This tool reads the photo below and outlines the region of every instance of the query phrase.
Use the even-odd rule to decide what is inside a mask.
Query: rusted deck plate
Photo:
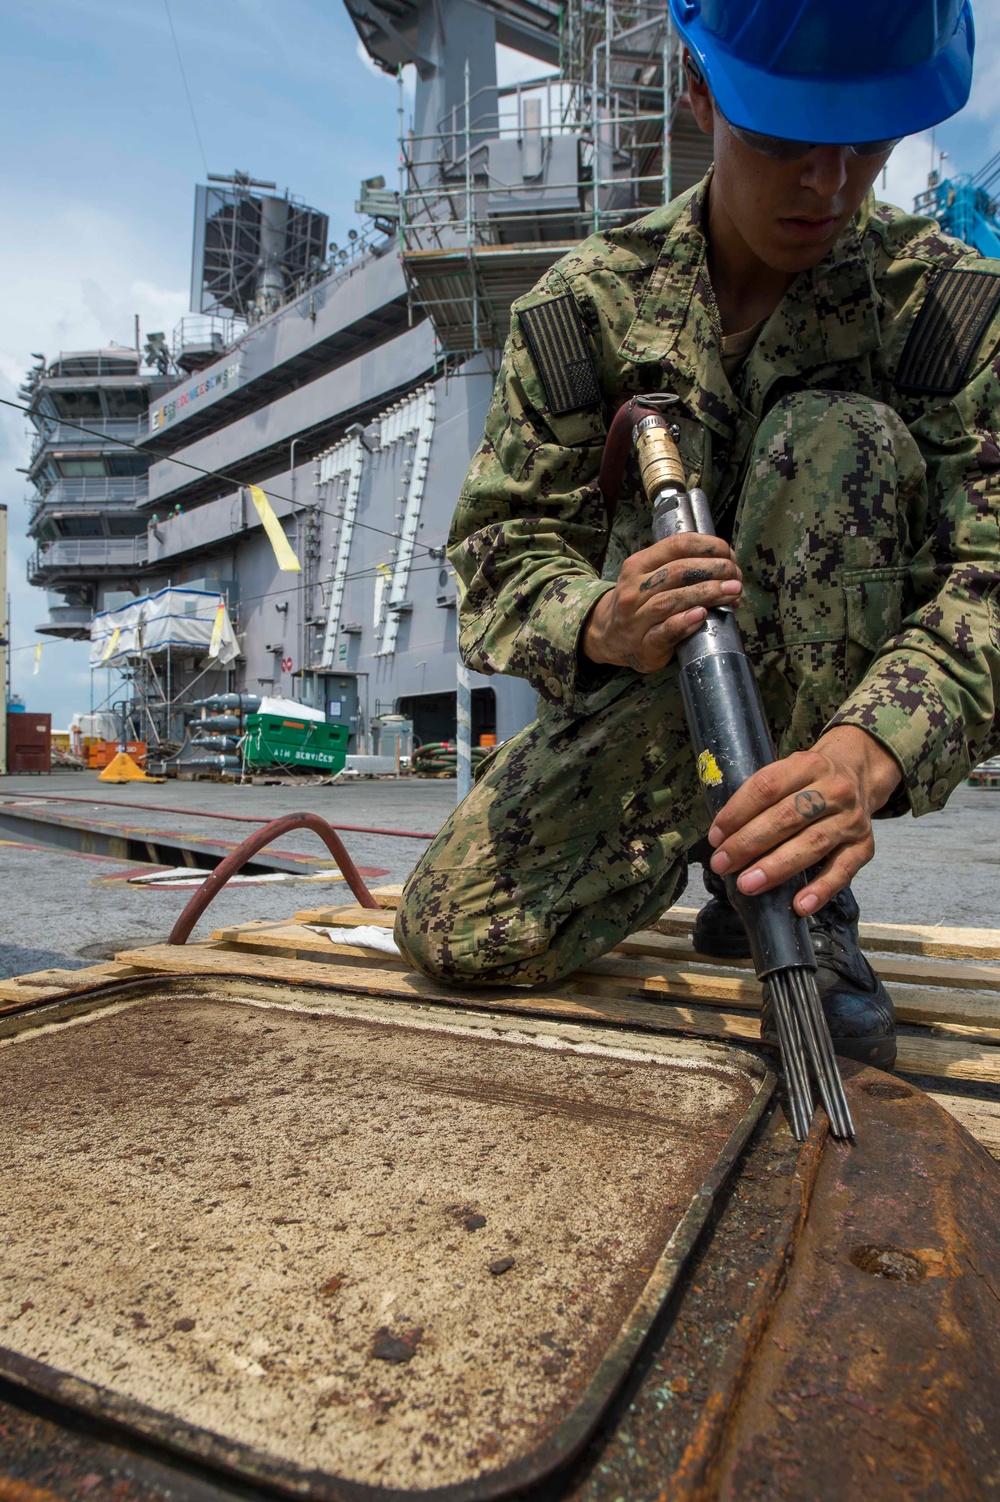
[[[694,1445],[678,1477],[677,1494],[687,1497],[710,1495],[722,1502],[834,1502],[868,1496],[883,1502],[935,1502],[940,1499],[987,1502],[1000,1496],[1000,1172],[982,1148],[928,1097],[905,1082],[848,1064],[858,1138],[856,1145],[830,1143],[819,1164],[811,1203],[782,1298],[727,1417],[719,1451],[713,1458],[710,1444]]]
[[[147,983],[130,998],[89,1012],[45,1005],[6,1023],[0,1065],[4,1170],[0,1200],[0,1371],[240,1473],[329,1498],[447,1488],[456,1496],[487,1497],[536,1477],[578,1449],[627,1369],[771,1088],[759,1061],[726,1046],[621,1034],[274,987],[187,981]]]

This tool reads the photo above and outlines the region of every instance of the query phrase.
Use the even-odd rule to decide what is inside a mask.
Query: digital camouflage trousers
[[[482,765],[475,786],[430,845],[404,887],[394,935],[417,970],[461,985],[549,984],[609,949],[666,909],[685,888],[688,851],[707,833],[708,821],[683,714],[676,664],[644,677],[624,668],[591,695],[584,713],[540,703],[539,719],[499,747]],[[891,408],[842,393],[810,392],[784,397],[758,427],[737,508],[733,545],[745,582],[738,617],[779,756],[811,746],[862,677],[879,647],[898,630],[907,602],[912,518],[924,518],[924,464],[909,431]]]

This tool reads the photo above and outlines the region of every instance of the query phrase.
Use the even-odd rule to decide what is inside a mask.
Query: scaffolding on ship
[[[562,7],[532,6],[538,15],[532,27],[518,4],[522,47],[543,57],[557,27],[558,71],[521,83],[470,90],[470,61],[465,61],[465,96],[438,120],[435,132],[421,135],[401,128],[399,188],[395,195],[399,242],[413,307],[431,317],[444,356],[486,355],[492,365],[505,339],[511,302],[529,290],[548,267],[588,235],[615,228],[644,215],[701,179],[711,160],[711,141],[697,130],[687,95],[681,46],[662,0],[574,0]],[[507,14],[517,0],[503,0],[492,9]]]

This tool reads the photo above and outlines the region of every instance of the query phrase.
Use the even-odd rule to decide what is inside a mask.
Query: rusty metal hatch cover
[[[0,1196],[0,1374],[238,1476],[317,1498],[498,1497],[546,1474],[577,1453],[615,1392],[698,1236],[718,1191],[770,1095],[774,1079],[755,1057],[723,1045],[281,987],[181,980],[138,983],[122,998],[39,1006],[1,1026],[0,1054],[3,1175]]]

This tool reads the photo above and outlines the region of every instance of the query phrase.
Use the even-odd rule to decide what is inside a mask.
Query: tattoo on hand
[[[807,820],[815,819],[825,812],[827,806],[826,799],[818,790],[810,789],[796,794],[794,800],[795,807],[800,816]]]
[[[667,582],[668,576],[668,568],[665,567],[660,569],[643,581],[639,586],[639,593],[648,592],[659,587]]]
[[[700,568],[693,568],[685,571],[682,576],[682,583],[685,585],[693,585],[710,581],[717,576],[710,571]]]
[[[635,654],[629,652],[624,654],[626,664],[635,671],[640,673],[643,671],[640,662]]]

